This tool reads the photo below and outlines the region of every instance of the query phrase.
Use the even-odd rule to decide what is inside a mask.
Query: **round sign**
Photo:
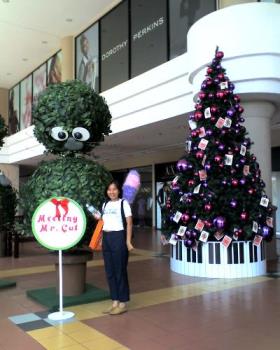
[[[54,250],[63,250],[68,249],[76,245],[84,235],[86,227],[86,217],[84,212],[80,205],[72,199],[63,197],[53,197],[46,200],[38,206],[33,215],[32,220],[32,230],[35,237],[40,244],[49,249]]]

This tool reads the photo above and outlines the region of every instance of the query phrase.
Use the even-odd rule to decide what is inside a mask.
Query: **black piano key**
[[[191,248],[186,248],[187,250],[187,262],[191,262]]]
[[[258,249],[257,250],[257,246],[254,245],[254,262],[257,262],[258,260],[257,251]]]
[[[220,253],[220,249],[221,245],[219,243],[215,243],[215,250],[216,264],[220,264],[221,262]]]
[[[238,254],[238,243],[234,242],[233,245],[233,250],[234,264],[238,264],[239,263]]]
[[[179,241],[179,246],[178,250],[179,250],[178,258],[181,262],[182,260],[182,241]]]
[[[213,243],[209,243],[208,245],[209,253],[209,264],[214,264],[214,250]]]
[[[196,262],[196,251],[195,251],[192,249],[191,248],[192,252],[192,262]]]
[[[228,264],[232,264],[232,245],[230,245],[227,249],[227,258]]]
[[[240,260],[240,264],[243,264],[244,262],[244,244],[245,243],[241,242],[239,244],[239,250]]]
[[[198,263],[202,263],[202,244],[198,244],[198,248],[197,252],[198,256]]]
[[[264,241],[262,241],[260,246],[261,254],[261,260],[262,262],[265,258],[265,246]]]
[[[249,251],[250,261],[252,264],[253,260],[253,251],[252,242],[249,242]]]

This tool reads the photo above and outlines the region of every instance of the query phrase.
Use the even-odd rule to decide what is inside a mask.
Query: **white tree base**
[[[266,274],[265,246],[263,241],[259,247],[254,246],[251,241],[249,242],[233,242],[229,248],[225,248],[220,242],[210,242],[199,244],[198,248],[196,253],[192,248],[186,248],[182,241],[178,241],[177,246],[171,246],[171,255],[170,262],[171,270],[184,275],[201,277],[218,278],[243,278],[257,276]]]
[[[61,321],[69,319],[74,317],[76,315],[72,312],[68,311],[61,311],[63,312],[57,311],[59,312],[55,312],[48,315],[48,318],[53,321]]]

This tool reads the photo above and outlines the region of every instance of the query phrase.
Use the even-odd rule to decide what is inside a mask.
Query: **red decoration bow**
[[[67,215],[69,208],[68,210],[68,206],[69,200],[67,199],[58,200],[54,198],[50,201],[56,206],[56,213],[55,217],[58,217],[60,220],[61,214],[59,210],[59,204],[65,212],[63,216],[63,218]]]

